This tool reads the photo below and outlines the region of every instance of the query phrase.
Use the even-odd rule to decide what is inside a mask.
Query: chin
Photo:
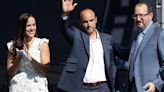
[[[87,30],[87,33],[91,34],[92,33],[95,31],[91,30]]]
[[[35,35],[30,35],[27,37],[33,38],[34,36]]]
[[[139,28],[142,29],[144,26],[140,24],[136,26]]]

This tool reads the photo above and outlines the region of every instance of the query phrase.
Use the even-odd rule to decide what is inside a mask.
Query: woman
[[[35,18],[31,15],[33,14],[25,13],[23,13],[19,18],[17,25],[17,28],[15,36],[13,40],[7,43],[8,49],[7,69],[10,80],[9,92],[48,92],[48,89],[47,85],[48,85],[47,79],[45,75],[48,68],[48,64],[50,63],[50,53],[48,44],[49,40],[45,38],[37,38],[36,35],[36,28],[37,30]]]

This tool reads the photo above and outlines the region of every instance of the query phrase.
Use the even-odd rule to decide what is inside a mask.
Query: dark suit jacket
[[[132,77],[134,76],[136,86],[137,90],[137,92],[144,92],[143,86],[147,83],[149,82],[153,82],[158,90],[160,92],[161,92],[162,86],[164,85],[164,81],[161,79],[160,72],[162,68],[161,67],[160,63],[164,63],[164,30],[160,29],[157,24],[153,23],[154,24],[151,24],[141,43],[137,53],[134,61],[130,61],[130,71],[134,68],[133,73],[128,73],[134,75],[129,75],[131,83],[132,81]],[[133,67],[132,68],[132,63],[135,66]]]
[[[129,42],[127,45],[128,46],[122,46],[122,45],[117,43],[113,43],[113,47],[115,55],[116,56],[121,59],[127,61],[128,61],[128,60],[130,53],[131,47],[133,42],[136,38],[139,33],[138,29],[136,29],[136,27],[132,30],[131,34],[128,35],[130,36],[129,39],[130,37]]]
[[[89,36],[82,30],[78,28],[74,27],[69,28],[68,25],[68,21],[61,20],[60,26],[61,30],[60,30],[63,35],[66,39],[72,46],[70,53],[67,59],[66,64],[60,79],[58,83],[58,88],[64,90],[68,92],[79,92],[79,91],[81,88],[83,81],[84,76],[86,71],[89,59]],[[106,74],[107,82],[112,90],[114,90],[114,85],[115,77],[116,67],[113,60],[111,60],[111,46],[110,48],[111,42],[111,36],[107,34],[103,33],[99,33],[102,43],[104,52],[104,56],[105,70]]]

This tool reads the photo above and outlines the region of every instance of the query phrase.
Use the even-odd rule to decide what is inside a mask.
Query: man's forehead
[[[148,10],[146,5],[144,4],[140,5],[136,5],[134,13],[135,11],[135,13],[138,12],[147,12]]]
[[[85,14],[83,15],[88,14],[94,14],[95,15],[94,11],[88,8],[83,10],[80,12],[80,15],[82,15]]]

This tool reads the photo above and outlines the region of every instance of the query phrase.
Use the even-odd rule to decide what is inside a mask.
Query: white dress
[[[12,77],[10,81],[9,92],[48,92],[48,82],[46,76],[40,73],[33,68],[32,64],[28,61],[27,61],[28,59],[23,58],[21,62],[21,65],[17,73]],[[35,38],[31,48],[30,47],[29,53],[31,56],[33,58],[38,62],[40,63],[40,47],[42,43],[47,42],[48,44],[49,40],[45,38],[40,39],[42,38]],[[11,47],[13,43],[12,41],[10,42],[7,43],[7,45],[10,52]]]

